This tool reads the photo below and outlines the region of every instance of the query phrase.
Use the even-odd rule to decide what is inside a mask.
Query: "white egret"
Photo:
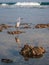
[[[23,18],[18,17],[20,18],[17,19],[18,21],[15,26],[17,29],[17,31],[20,26],[21,20]]]

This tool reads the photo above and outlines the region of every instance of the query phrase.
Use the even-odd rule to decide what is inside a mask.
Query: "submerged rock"
[[[14,62],[10,59],[1,59],[1,62],[7,63],[11,63]]]
[[[34,27],[37,28],[48,28],[49,26],[49,24],[38,24]]]
[[[20,25],[31,25],[33,23],[20,23]]]
[[[22,29],[31,29],[31,26],[26,24],[27,25],[25,25],[19,28]]]
[[[43,56],[44,52],[45,54],[45,49],[42,47],[35,47],[27,45],[23,45],[25,46],[21,49],[20,54],[24,56],[26,59],[26,57],[29,58],[37,58],[38,56],[38,58]]]
[[[25,25],[24,28],[25,29],[29,29],[32,28],[28,25]]]

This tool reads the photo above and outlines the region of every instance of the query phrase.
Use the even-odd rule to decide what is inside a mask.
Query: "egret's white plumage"
[[[16,27],[19,27],[20,25],[20,21],[16,23]]]
[[[19,17],[17,20],[16,27],[18,28],[20,26],[21,20],[24,18]]]
[[[20,25],[21,18],[20,17],[16,20],[18,21],[15,26],[17,29]]]
[[[22,18],[19,17],[17,20],[17,22],[15,26],[17,29],[17,31],[20,26],[21,20]]]

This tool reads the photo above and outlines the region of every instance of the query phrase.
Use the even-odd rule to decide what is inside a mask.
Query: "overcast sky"
[[[33,1],[37,2],[35,1],[40,2],[44,2],[42,1],[46,2],[45,1],[49,2],[49,0],[0,0],[0,2],[20,2],[29,1]]]

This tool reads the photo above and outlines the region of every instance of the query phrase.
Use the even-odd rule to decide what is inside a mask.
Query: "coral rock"
[[[24,57],[28,57],[31,58],[36,57],[34,58],[42,56],[45,52],[45,49],[42,47],[35,47],[27,45],[23,45],[25,46],[21,49],[20,54],[24,56]]]

